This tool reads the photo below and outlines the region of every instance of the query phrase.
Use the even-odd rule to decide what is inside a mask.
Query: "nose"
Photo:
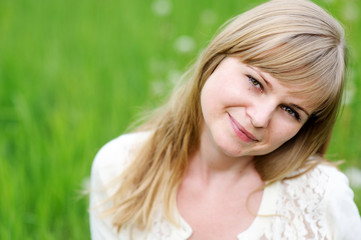
[[[264,128],[268,127],[269,124],[276,109],[277,109],[277,105],[271,101],[266,101],[262,102],[259,102],[247,108],[247,115],[248,115],[253,126],[257,128]]]

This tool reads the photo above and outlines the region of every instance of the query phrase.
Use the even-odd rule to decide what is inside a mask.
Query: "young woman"
[[[343,29],[337,21],[314,3],[303,0],[272,0],[234,18],[207,47],[187,76],[186,84],[176,89],[168,103],[155,112],[152,118],[139,128],[138,132],[123,135],[104,146],[97,155],[93,164],[90,222],[93,239],[208,239],[359,239],[361,235],[361,220],[346,178],[340,171],[324,158],[325,153],[340,105],[344,83],[345,61],[346,50]]]

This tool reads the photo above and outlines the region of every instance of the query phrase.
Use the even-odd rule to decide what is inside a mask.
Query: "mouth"
[[[242,140],[246,142],[258,142],[259,140],[253,135],[249,132],[237,121],[227,112],[228,115],[230,120],[231,125],[236,135]]]

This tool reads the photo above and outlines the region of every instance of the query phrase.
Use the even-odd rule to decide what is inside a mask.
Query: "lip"
[[[231,123],[231,125],[234,131],[238,137],[242,140],[246,142],[258,142],[259,140],[253,135],[249,132],[239,123],[227,112],[228,115]]]

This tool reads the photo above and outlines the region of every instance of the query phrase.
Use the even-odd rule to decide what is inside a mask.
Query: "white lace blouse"
[[[238,234],[237,239],[242,240],[259,239],[263,240],[284,239],[310,240],[319,239],[336,240],[340,239],[351,240],[361,239],[361,222],[358,210],[353,200],[353,191],[349,188],[346,176],[335,168],[330,166],[320,165],[313,170],[295,179],[275,183],[265,188],[258,214],[249,228]],[[103,239],[110,240],[117,239],[126,240],[130,239],[130,230],[124,227],[118,234],[112,226],[110,218],[103,218],[98,215],[106,206],[96,207],[115,192],[116,186],[111,187],[107,186],[131,161],[134,150],[148,135],[143,133],[134,133],[121,136],[105,145],[98,153],[93,163],[91,177],[90,212],[90,223],[92,239],[99,240]],[[176,213],[181,227],[176,227],[164,218],[160,209],[153,220],[151,228],[149,232],[133,230],[133,239],[150,240],[184,240],[189,238],[193,232],[191,228],[178,212]],[[274,215],[266,217],[260,215]]]

